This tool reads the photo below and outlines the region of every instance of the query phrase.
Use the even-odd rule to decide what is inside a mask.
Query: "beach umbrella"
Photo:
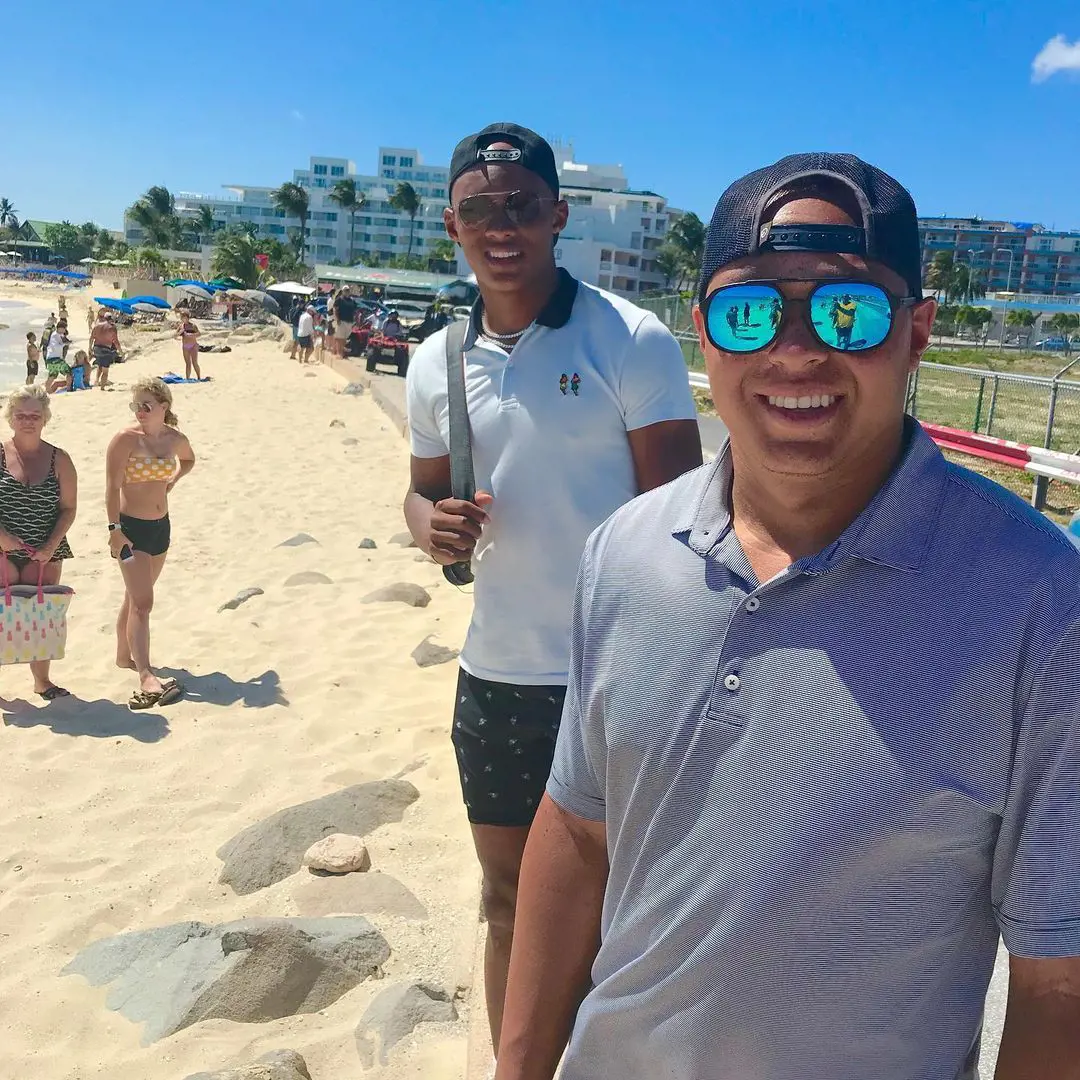
[[[208,284],[220,286],[226,289],[243,289],[243,283],[233,278],[227,276],[223,276],[211,280]]]
[[[198,299],[209,300],[212,298],[211,293],[199,284],[191,283],[184,283],[177,286],[178,291],[182,291],[193,297]]]
[[[131,304],[132,310],[143,313],[162,314],[164,309],[156,305],[141,301],[132,301]]]
[[[83,259],[79,260],[80,264],[85,265],[94,264],[98,261],[92,257],[88,257]]]
[[[295,295],[311,295],[315,290],[313,287],[307,286],[295,281],[288,281],[274,283],[266,287],[268,292],[277,292]]]
[[[268,310],[275,313],[280,311],[279,303],[275,298],[268,293],[257,290],[250,290],[251,299],[259,303]]]
[[[230,299],[235,300],[246,301],[248,298],[243,289],[238,289],[230,288],[226,290],[225,295]]]
[[[171,304],[167,301],[159,297],[148,295],[142,295],[129,298],[130,302],[134,303],[139,302],[153,305],[162,309],[171,309]]]

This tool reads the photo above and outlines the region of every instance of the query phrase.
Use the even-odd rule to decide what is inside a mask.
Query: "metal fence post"
[[[977,433],[979,431],[986,379],[982,376],[979,381],[979,388],[976,401],[974,421],[972,431]]]
[[[1053,433],[1059,384],[1057,378],[1054,378],[1050,389],[1044,447],[1048,449],[1052,448]],[[1041,511],[1045,507],[1049,478],[1037,475],[1033,486],[1032,501],[1034,508]]]
[[[994,417],[996,405],[999,383],[998,376],[993,376],[992,385],[991,396],[987,414],[986,429],[986,434],[990,436]]]

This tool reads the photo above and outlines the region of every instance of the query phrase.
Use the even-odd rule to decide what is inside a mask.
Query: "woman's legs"
[[[35,693],[41,694],[55,685],[50,678],[50,661],[30,661],[29,666],[33,677]],[[21,584],[38,585],[38,563],[29,562],[13,573],[10,580]],[[62,562],[51,562],[44,565],[42,576],[42,585],[55,585],[60,583],[62,571]],[[9,562],[9,572],[15,565]]]
[[[192,364],[190,352],[187,348],[182,346],[182,351],[185,368],[185,378],[191,379]]]
[[[150,628],[149,619],[154,600],[154,586],[165,564],[166,554],[151,556],[136,550],[132,559],[119,564],[124,579],[126,592],[117,625],[117,662],[119,666],[134,668],[138,674],[140,688],[145,691],[161,692],[162,684],[150,667]],[[123,663],[129,656],[131,663]]]

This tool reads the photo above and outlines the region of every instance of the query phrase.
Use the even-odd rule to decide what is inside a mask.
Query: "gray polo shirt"
[[[982,1009],[1000,932],[1010,952],[1028,956],[1080,956],[1080,554],[1053,525],[1000,486],[946,461],[922,429],[908,420],[905,455],[874,500],[835,544],[760,585],[730,527],[730,455],[631,502],[592,535],[582,561],[575,606],[569,691],[548,793],[575,815],[607,822],[610,871],[602,918],[602,943],[565,1060],[563,1080],[947,1080],[975,1077]]]

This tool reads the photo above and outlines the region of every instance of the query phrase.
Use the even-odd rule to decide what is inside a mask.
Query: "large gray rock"
[[[64,974],[79,974],[94,986],[112,982],[106,1006],[143,1025],[143,1045],[207,1019],[224,1019],[245,1023],[261,1023],[291,1015],[321,1011],[367,978],[378,976],[391,951],[385,940],[363,917],[353,916],[331,919],[247,919],[215,926],[195,921],[126,934],[92,943],[64,968]]]
[[[380,1065],[388,1065],[387,1052],[422,1023],[453,1021],[457,1019],[456,1009],[448,994],[439,988],[417,983],[389,987],[380,992],[365,1012],[356,1030],[357,1050],[365,1067],[369,1068],[374,1064],[375,1050],[377,1044]]]
[[[400,546],[404,548],[416,547],[417,546],[410,532],[406,531],[395,534],[391,537],[389,542]]]
[[[201,1072],[189,1075],[185,1080],[312,1080],[305,1061],[298,1052],[291,1050],[278,1050],[262,1055],[254,1062],[248,1065],[212,1072]]]
[[[218,613],[227,610],[234,610],[242,604],[255,596],[264,594],[264,590],[258,587],[250,587],[240,591],[233,598],[221,605],[218,609]]]
[[[302,857],[311,845],[325,836],[338,832],[364,836],[384,824],[401,821],[405,808],[418,798],[418,790],[409,781],[391,779],[358,784],[315,800],[287,808],[243,830],[220,848],[216,854],[225,862],[219,881],[230,886],[239,894],[246,895],[289,877],[300,869]]]
[[[366,604],[380,602],[400,602],[415,607],[425,607],[430,603],[431,597],[427,590],[417,584],[406,582],[397,582],[376,590],[363,597],[361,602]]]
[[[434,666],[448,662],[458,657],[458,650],[449,648],[431,643],[429,634],[410,654],[418,666],[423,667]]]

